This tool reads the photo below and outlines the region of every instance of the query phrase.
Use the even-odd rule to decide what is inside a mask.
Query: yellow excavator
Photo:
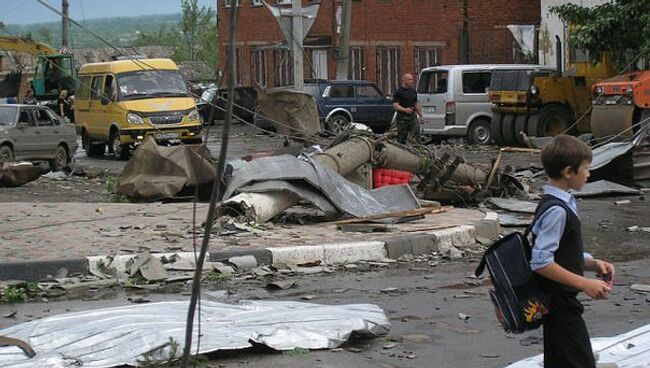
[[[5,35],[0,35],[0,51],[29,54],[35,56],[36,60],[34,75],[25,75],[23,69],[19,68],[6,75],[4,80],[0,82],[0,97],[14,96],[20,100],[25,94],[25,88],[32,88],[36,99],[40,101],[52,100],[57,98],[61,89],[74,89],[77,81],[77,75],[73,55],[69,53],[61,53],[45,44],[24,38]]]

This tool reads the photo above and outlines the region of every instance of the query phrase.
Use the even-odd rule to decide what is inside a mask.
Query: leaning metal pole
[[[188,309],[185,340],[181,365],[182,368],[187,368],[189,363],[191,351],[194,319],[197,304],[200,293],[202,271],[208,248],[216,211],[215,211],[217,199],[220,197],[222,177],[224,172],[229,140],[229,136],[233,110],[234,93],[235,54],[234,50],[238,0],[230,0],[229,51],[227,64],[228,70],[228,102],[222,136],[221,150],[217,164],[217,174],[213,185],[209,207],[199,257],[195,265],[195,271],[192,286],[192,293]],[[200,323],[200,315],[198,319]]]

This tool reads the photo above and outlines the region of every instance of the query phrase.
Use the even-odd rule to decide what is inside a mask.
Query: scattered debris
[[[525,201],[518,200],[513,198],[495,198],[493,197],[489,199],[490,203],[498,207],[498,208],[510,211],[515,212],[530,214],[534,214],[537,204],[533,202]]]
[[[458,318],[464,321],[469,320],[470,318],[470,316],[466,314],[462,313],[458,313]]]
[[[229,258],[228,261],[231,264],[239,271],[246,271],[251,270],[257,267],[258,265],[257,261],[255,257],[251,255],[247,255],[245,256],[238,256]]]
[[[617,205],[622,205],[629,204],[632,202],[629,200],[618,200],[620,201],[615,201],[614,204]]]
[[[283,280],[279,281],[275,281],[271,282],[266,285],[266,288],[272,290],[285,290],[297,286],[297,281],[295,280]]]
[[[585,184],[581,190],[573,193],[575,197],[585,197],[607,195],[627,195],[642,194],[639,190],[615,183],[605,180],[597,180],[599,181],[592,182]]]
[[[650,285],[640,284],[632,284],[630,287],[631,290],[635,292],[648,293],[650,293]]]
[[[168,274],[163,264],[158,258],[154,257],[149,252],[145,252],[136,255],[132,260],[127,261],[126,267],[126,271],[132,278],[138,274],[140,274],[146,281],[159,281],[167,278]]]

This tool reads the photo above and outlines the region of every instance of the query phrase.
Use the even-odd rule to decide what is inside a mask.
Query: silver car
[[[49,107],[30,105],[14,105],[0,104],[0,163],[18,160],[31,161],[47,161],[53,171],[57,171],[70,162],[78,146],[75,126],[57,115]]]

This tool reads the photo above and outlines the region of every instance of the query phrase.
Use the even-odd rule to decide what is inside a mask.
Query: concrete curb
[[[461,250],[475,244],[477,239],[495,240],[499,233],[498,215],[494,212],[483,210],[486,214],[484,219],[465,225],[422,233],[389,237],[383,240],[349,242],[341,243],[327,243],[319,245],[267,248],[257,247],[243,250],[210,252],[206,259],[210,262],[224,262],[232,257],[253,256],[259,265],[295,264],[300,262],[318,260],[326,264],[342,264],[363,260],[367,261],[398,258],[405,254],[418,255],[446,249],[453,246]],[[96,267],[99,260],[109,263],[119,271],[124,271],[128,260],[132,259],[135,255],[119,255],[114,257],[104,256],[95,256],[78,259],[13,262],[0,262],[0,280],[20,280],[35,281],[57,273],[58,269],[65,268],[70,273],[89,273],[91,268]],[[151,254],[159,258],[176,254],[184,264],[194,265],[194,252],[179,252],[177,253],[161,253]]]

